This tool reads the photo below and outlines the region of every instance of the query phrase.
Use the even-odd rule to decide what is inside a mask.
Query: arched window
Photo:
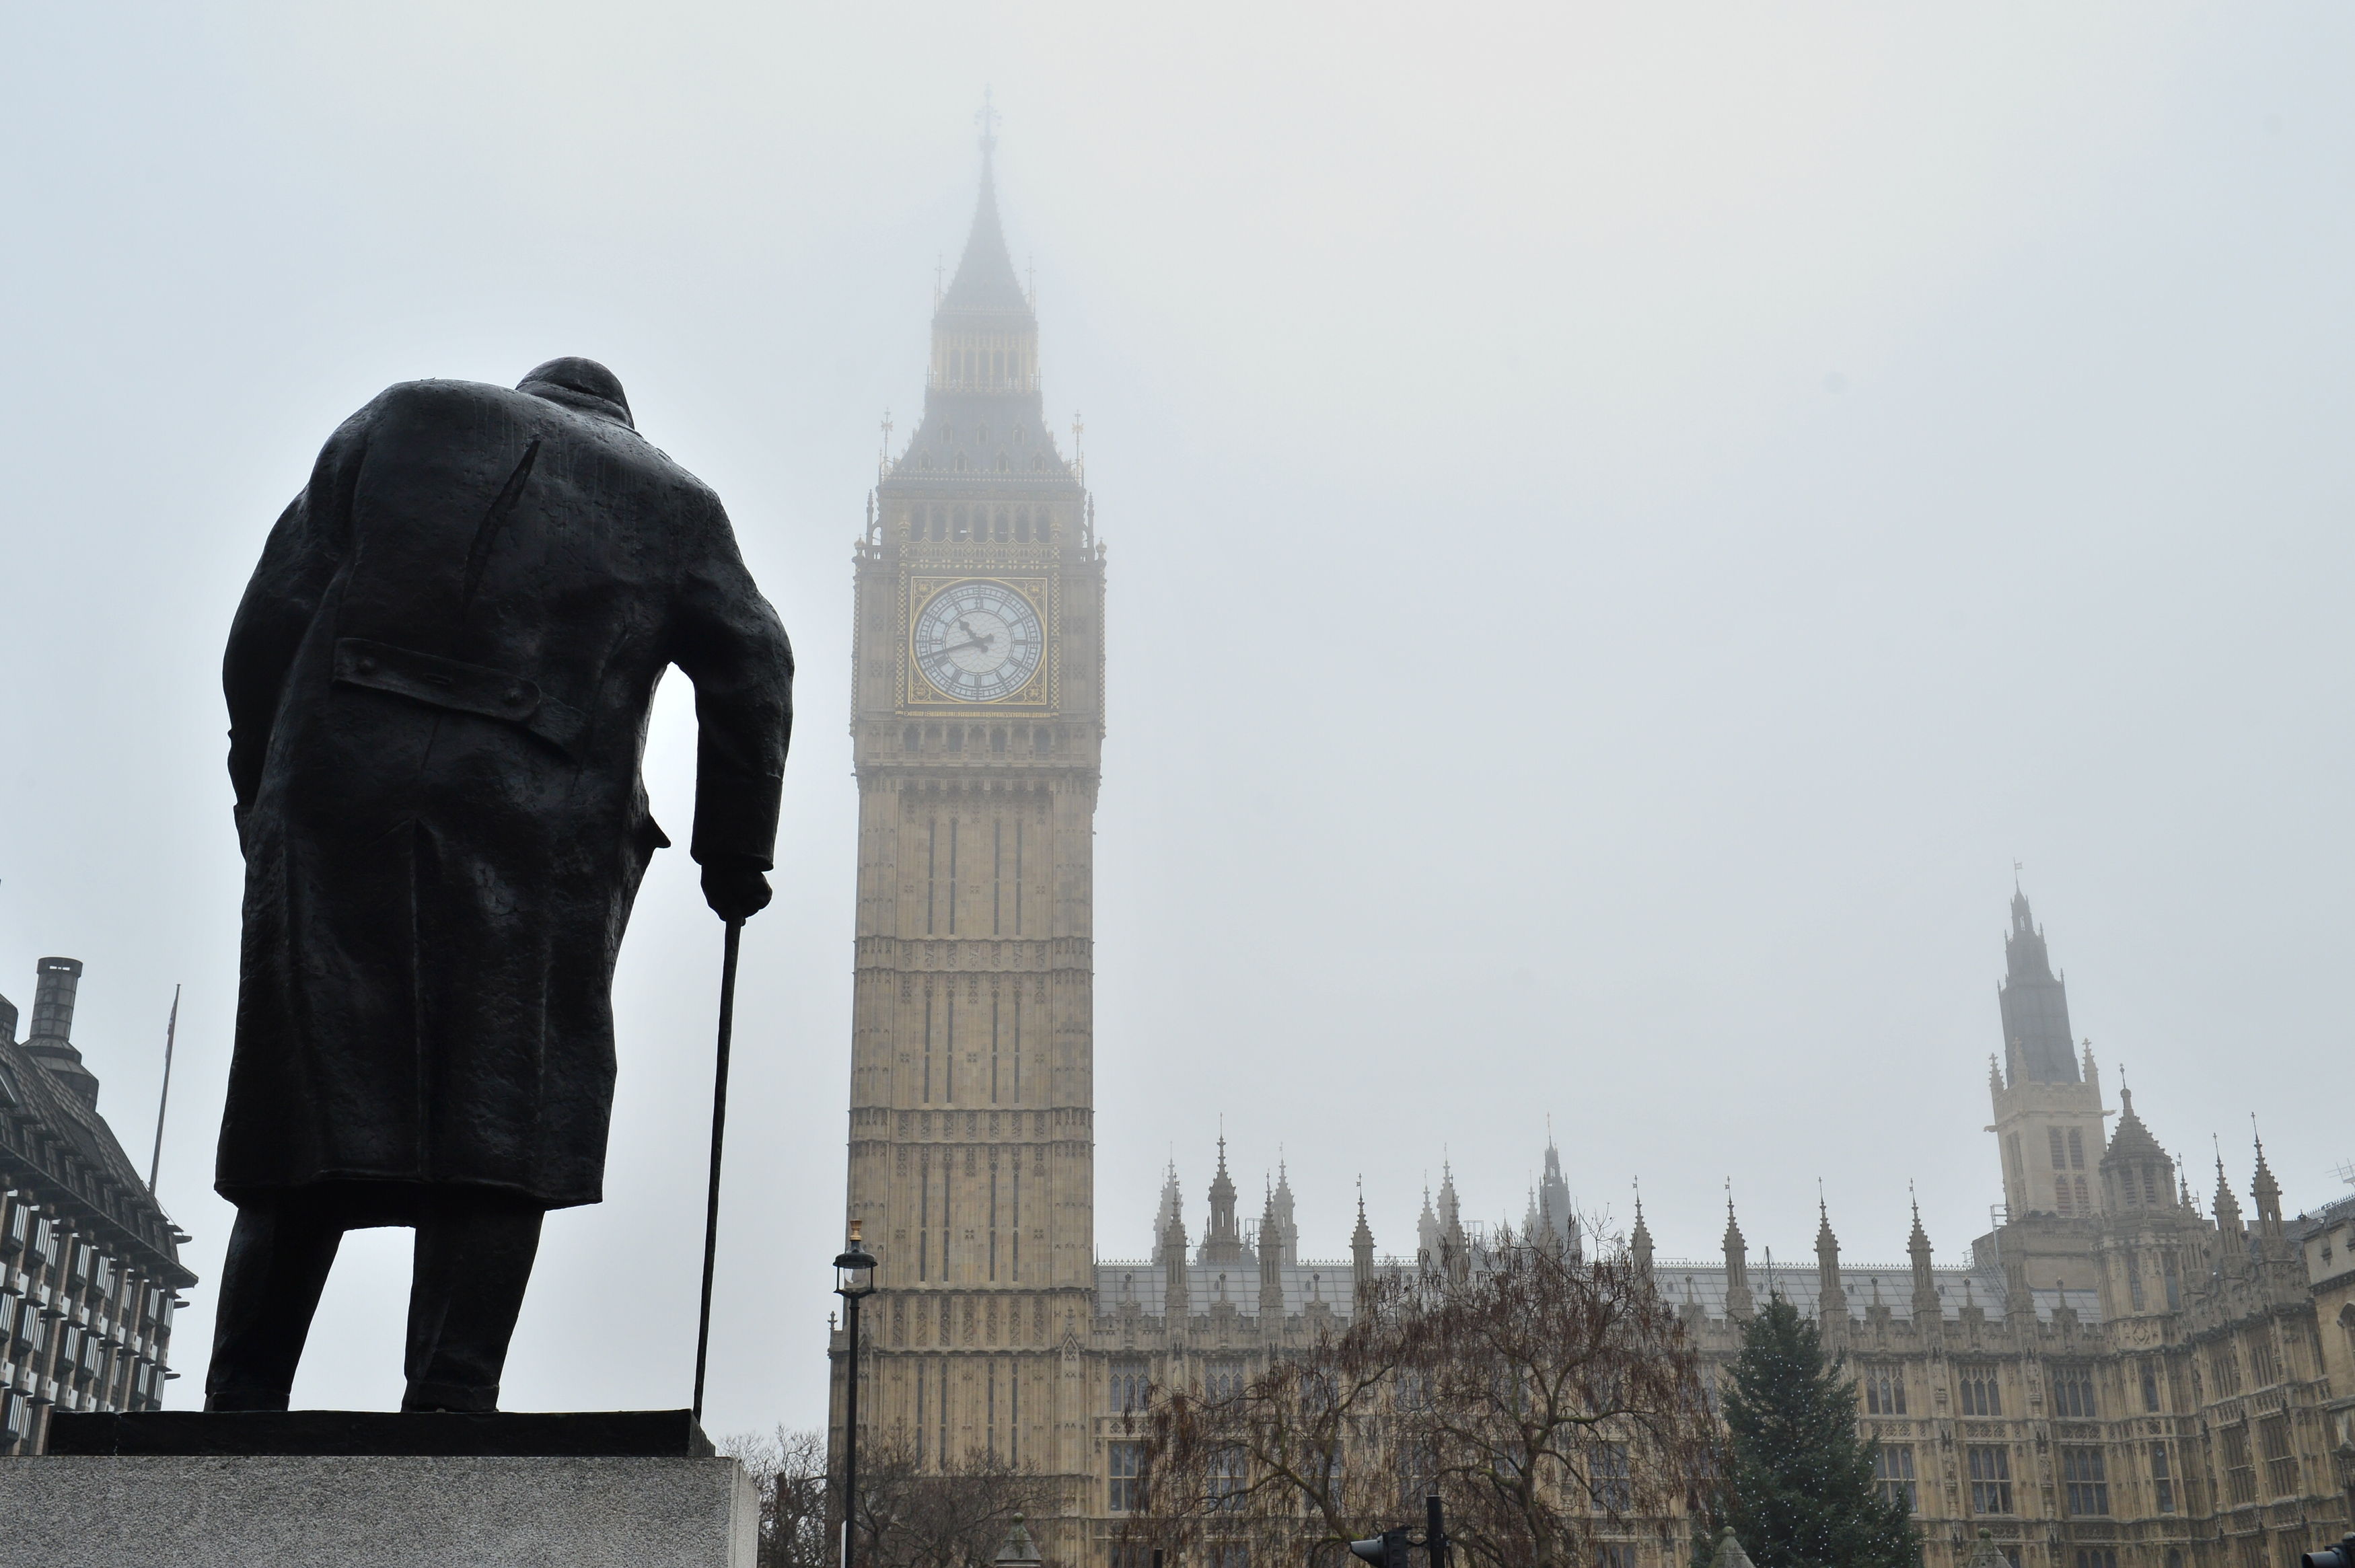
[[[1030,522],[1028,508],[1017,509],[1014,519],[1014,535],[1016,542],[1028,543],[1030,537]]]
[[[947,513],[944,508],[932,508],[932,524],[931,532],[932,539],[937,542],[946,542],[948,527]]]
[[[994,729],[991,733],[991,749],[994,753],[1002,754],[1007,751],[1007,731],[1001,727]]]
[[[952,752],[960,752],[963,748],[964,732],[962,726],[951,726],[946,732],[947,749]]]
[[[1044,471],[1047,466],[1047,460],[1044,451],[1033,454],[1031,465],[1034,471]]]
[[[2055,1179],[2055,1210],[2062,1216],[2073,1216],[2076,1211],[2073,1205],[2069,1178],[2058,1175]]]
[[[951,539],[956,542],[964,542],[969,538],[969,524],[967,509],[961,505],[954,509]],[[961,470],[965,464],[961,455],[957,465]]]
[[[920,749],[921,736],[919,726],[910,726],[903,731],[902,746],[904,751],[913,752]]]
[[[2081,1214],[2090,1215],[2092,1212],[2086,1178],[2079,1176],[2073,1179],[2077,1209]]]
[[[2350,1355],[2355,1355],[2355,1301],[2342,1307],[2338,1316],[2339,1325],[2347,1338]]]
[[[994,537],[999,543],[1007,542],[1010,536],[1009,516],[1006,509],[1000,507],[996,512],[994,522]],[[1006,460],[1001,453],[998,463],[1002,471],[1006,465]]]
[[[968,465],[966,455],[959,451],[954,458],[954,470],[960,472],[966,471]]]

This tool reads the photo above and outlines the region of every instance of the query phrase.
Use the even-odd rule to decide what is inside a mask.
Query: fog
[[[1985,1087],[2014,863],[2070,981],[2074,1026],[2203,1188],[2213,1133],[2243,1194],[2253,1112],[2293,1211],[2344,1192],[2350,772],[2355,101],[2344,89],[2355,16],[2328,6],[1637,7],[447,5],[8,7],[1,262],[0,991],[28,1005],[37,956],[86,961],[76,1037],[104,1085],[101,1106],[144,1168],[173,985],[186,985],[160,1191],[202,1278],[176,1330],[175,1405],[197,1404],[229,1208],[208,1187],[235,1003],[239,885],[218,674],[225,630],[266,530],[336,423],[391,381],[432,375],[499,382],[564,353],[613,366],[648,438],[718,489],[802,662],[775,906],[747,927],[709,1425],[817,1423],[844,1173],[856,795],[847,739],[850,563],[889,410],[913,427],[937,265],[962,247],[978,175],[973,111],[995,93],[1001,202],[1018,263],[1034,267],[1049,410],[1082,438],[1109,560],[1109,726],[1097,842],[1097,1249],[1141,1256],[1164,1162],[1178,1160],[1197,1231],[1221,1120],[1241,1185],[1287,1160],[1306,1254],[1342,1255],[1359,1178],[1380,1247],[1409,1249],[1422,1190],[1451,1164],[1469,1217],[1518,1220],[1550,1125],[1579,1203],[1624,1217],[1634,1179],[1664,1255],[1712,1253],[1729,1179],[1753,1248],[1808,1249],[1819,1180],[1850,1260],[1899,1259],[1912,1182],[1941,1261],[1957,1261],[2000,1197]],[[623,1079],[603,1206],[553,1215],[506,1383],[511,1409],[682,1405],[690,1378],[719,937],[682,850],[660,856],[640,898],[617,989]],[[295,1400],[388,1409],[398,1402],[408,1233],[348,1241]],[[672,681],[647,764],[658,817],[690,816],[693,714]]]

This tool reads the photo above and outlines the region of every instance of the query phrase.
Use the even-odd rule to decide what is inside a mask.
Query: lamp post
[[[861,1245],[859,1220],[849,1222],[847,1248],[833,1261],[837,1276],[836,1293],[844,1298],[848,1347],[845,1406],[844,1513],[841,1560],[844,1568],[853,1568],[859,1374],[859,1306],[864,1298],[875,1292],[875,1273],[879,1261]]]

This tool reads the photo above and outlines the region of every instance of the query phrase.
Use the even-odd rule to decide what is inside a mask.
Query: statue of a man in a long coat
[[[599,1202],[615,1070],[610,980],[647,860],[668,841],[650,815],[639,768],[656,680],[674,663],[695,683],[700,740],[692,852],[715,911],[739,920],[765,906],[790,720],[791,654],[777,618],[749,576],[719,499],[636,433],[619,380],[595,362],[564,358],[537,368],[515,390],[448,380],[396,385],[340,427],[270,537],[234,622],[224,665],[237,820],[247,866],[237,1036],[218,1159],[217,1189],[239,1206],[221,1284],[208,1408],[282,1410],[327,1270],[346,1229],[390,1224],[417,1227],[404,1409],[491,1410],[546,1210]]]

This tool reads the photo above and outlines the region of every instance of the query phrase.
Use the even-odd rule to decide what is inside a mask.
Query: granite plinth
[[[50,1456],[192,1457],[201,1456],[569,1457],[710,1457],[714,1447],[687,1410],[561,1413],[403,1413],[305,1410],[283,1412],[54,1413],[46,1446]]]
[[[749,1476],[728,1457],[208,1454],[189,1456],[43,1456],[0,1461],[0,1519],[7,1520],[5,1559],[56,1568],[755,1568],[759,1505]]]

